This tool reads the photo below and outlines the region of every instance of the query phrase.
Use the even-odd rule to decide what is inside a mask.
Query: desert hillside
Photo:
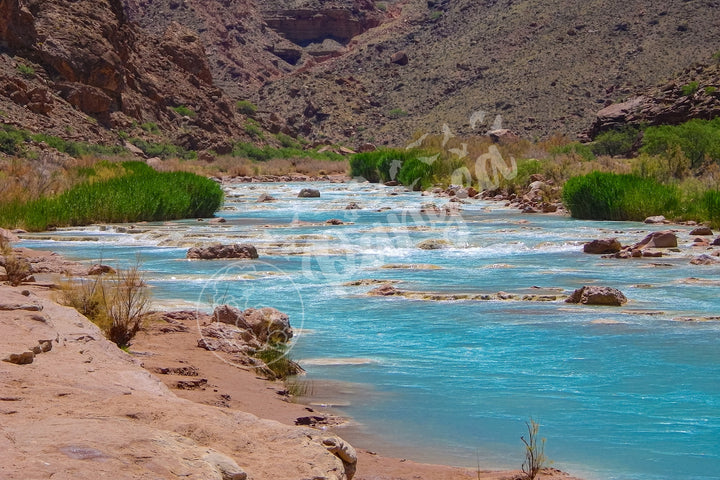
[[[708,62],[720,48],[718,2],[680,1],[657,3],[644,0],[572,2],[491,1],[404,1],[374,2],[369,0],[238,2],[215,0],[157,1],[117,0],[62,2],[30,0],[9,0],[0,4],[0,12],[7,20],[0,29],[0,109],[5,123],[62,137],[118,144],[128,136],[170,142],[188,149],[227,153],[235,140],[260,140],[247,132],[249,121],[266,131],[356,147],[364,143],[404,145],[415,132],[437,132],[445,122],[457,133],[483,133],[495,123],[532,139],[562,133],[572,136],[589,128],[597,111],[678,75],[695,62]]]

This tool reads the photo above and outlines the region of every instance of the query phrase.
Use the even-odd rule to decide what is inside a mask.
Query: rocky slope
[[[3,334],[0,344],[0,357],[5,358],[38,347],[29,364],[0,363],[0,450],[0,468],[4,479],[51,478],[68,479],[125,478],[129,479],[172,478],[242,480],[247,478],[295,480],[301,478],[340,480],[351,478],[354,471],[354,450],[337,437],[312,429],[286,426],[235,410],[203,405],[179,398],[160,381],[141,367],[140,363],[105,339],[99,329],[72,309],[54,304],[40,287],[0,287],[0,328]]]
[[[707,60],[720,49],[720,2],[705,0],[658,2],[646,0],[594,0],[586,2],[510,0],[475,1],[419,0],[334,0],[326,3],[315,0],[113,0],[61,2],[53,0],[2,0],[0,14],[8,20],[0,27],[0,107],[4,121],[66,137],[115,142],[120,132],[144,136],[138,125],[149,122],[158,124],[167,140],[188,148],[227,151],[232,140],[252,138],[245,132],[246,117],[236,111],[234,101],[250,99],[259,106],[258,120],[267,130],[305,136],[314,141],[346,142],[353,147],[368,142],[402,145],[417,132],[438,133],[446,122],[454,133],[483,133],[493,126],[503,126],[529,138],[562,133],[573,135],[589,127],[599,109],[625,99],[633,93],[671,78],[694,62]]]
[[[640,92],[628,100],[611,105],[599,111],[595,121],[587,132],[587,136],[593,137],[604,131],[621,128],[632,125],[640,125],[679,124],[694,118],[711,119],[720,116],[720,57],[714,65],[694,65],[685,69],[677,78]]]

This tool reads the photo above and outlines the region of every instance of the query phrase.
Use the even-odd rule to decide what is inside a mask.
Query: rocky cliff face
[[[720,62],[713,65],[695,65],[684,70],[674,79],[657,86],[644,90],[626,101],[611,105],[599,111],[593,124],[586,133],[591,138],[602,132],[631,125],[679,124],[694,118],[711,119],[720,116]]]
[[[8,20],[0,26],[0,106],[6,120],[59,135],[110,140],[144,122],[156,122],[170,140],[188,148],[228,151],[232,140],[251,138],[244,133],[245,118],[233,109],[234,100],[249,99],[259,106],[258,120],[271,131],[303,136],[314,141],[347,142],[351,147],[367,142],[403,145],[416,133],[439,133],[444,123],[456,134],[484,133],[493,126],[503,126],[525,137],[541,137],[560,132],[573,136],[587,128],[598,110],[663,81],[694,62],[706,61],[720,49],[720,3],[671,1],[661,4],[647,0],[594,0],[580,4],[556,0],[540,4],[529,0],[459,1],[283,0],[78,0],[70,3],[53,0],[0,0],[0,15]],[[198,115],[183,117],[173,108],[185,106]]]
[[[20,121],[24,126],[53,133],[64,130],[64,137],[70,128],[79,136],[97,140],[113,136],[97,126],[118,130],[129,128],[134,123],[153,122],[163,127],[177,142],[189,148],[223,148],[224,139],[239,132],[232,108],[221,90],[215,86],[203,45],[195,31],[179,24],[170,24],[160,35],[151,35],[129,22],[122,4],[117,0],[80,0],[72,2],[57,2],[41,0],[5,0],[0,6],[0,15],[9,19],[0,32],[7,47],[0,76],[0,91],[4,92],[9,117]],[[185,119],[172,108],[186,106],[198,115]]]

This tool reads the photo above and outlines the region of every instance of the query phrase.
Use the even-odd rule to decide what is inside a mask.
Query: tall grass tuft
[[[587,175],[570,178],[564,185],[562,196],[564,204],[575,218],[605,220],[642,220],[648,216],[663,214],[671,217],[680,208],[681,198],[679,190],[675,186],[663,185],[652,179],[629,174],[618,174],[598,172],[593,172]]]
[[[74,226],[103,222],[118,223],[144,221],[155,221],[210,216],[222,205],[223,193],[219,185],[209,179],[185,172],[158,172],[141,162],[123,162],[122,167],[126,170],[124,175],[106,180],[82,183],[56,196],[44,197],[30,201],[14,200],[0,204],[0,225],[10,228],[22,228],[32,231],[45,230],[49,227]]]
[[[291,359],[288,354],[289,348],[288,344],[279,342],[267,343],[263,348],[255,353],[255,357],[262,361],[267,368],[261,368],[260,372],[272,380],[284,380],[291,376],[300,374],[304,371],[299,364]]]

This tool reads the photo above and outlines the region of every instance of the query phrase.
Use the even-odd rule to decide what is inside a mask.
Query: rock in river
[[[230,245],[214,244],[204,247],[193,247],[188,250],[187,255],[187,259],[204,259],[202,260],[235,258],[246,259],[258,259],[258,254],[256,248],[248,244],[236,244]]]
[[[613,237],[609,239],[600,239],[594,240],[585,244],[583,248],[584,253],[593,254],[605,254],[616,253],[620,251],[622,247],[619,241]]]
[[[624,294],[615,288],[594,286],[585,286],[574,291],[566,301],[566,303],[578,303],[586,305],[596,305],[619,306],[623,305],[628,301]]]

